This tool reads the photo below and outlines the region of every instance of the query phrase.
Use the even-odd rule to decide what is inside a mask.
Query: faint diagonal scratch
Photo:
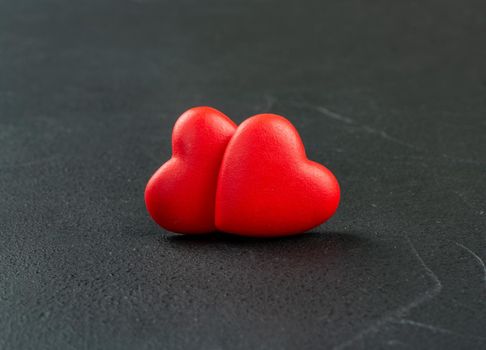
[[[377,130],[368,126],[364,125],[366,126],[361,126],[361,129],[371,134],[374,134],[379,136],[384,139],[409,148],[412,149],[419,150],[419,148],[413,145],[396,138],[391,136],[384,131],[382,130]]]
[[[375,129],[367,125],[358,125],[361,130],[367,133],[377,135],[382,138],[386,140],[409,148],[414,149],[419,149],[413,145],[403,141],[391,136],[384,131]],[[349,125],[357,125],[355,121],[353,119],[341,115],[321,106],[316,106],[315,109],[324,115],[331,118],[342,122]]]
[[[394,317],[388,316],[378,320],[368,327],[363,330],[359,332],[353,337],[345,342],[341,343],[331,349],[336,350],[344,349],[352,345],[356,342],[364,338],[367,334],[374,333],[378,331],[382,328],[382,326],[391,321],[395,318]]]
[[[305,103],[293,102],[294,105],[303,107],[315,110],[323,115],[327,117],[341,122],[347,125],[352,126],[363,132],[376,135],[387,141],[418,151],[423,151],[425,150],[413,144],[409,143],[397,138],[390,135],[383,130],[376,129],[368,125],[361,125],[354,120],[353,119],[330,110],[327,108],[322,106]],[[446,159],[460,163],[478,165],[485,165],[486,163],[479,160],[462,158],[456,157],[446,154],[438,155]]]
[[[348,125],[353,125],[363,132],[376,135],[383,139],[400,145],[414,150],[418,150],[420,149],[416,146],[391,136],[383,130],[379,130],[371,127],[367,125],[361,125],[357,123],[352,119],[330,110],[328,108],[321,106],[306,105],[305,106],[313,109],[317,111],[323,115],[330,118],[341,122]]]
[[[473,335],[465,334],[457,332],[444,328],[429,324],[418,322],[412,320],[406,319],[396,319],[398,320],[393,320],[392,322],[405,325],[409,325],[429,330],[435,333],[438,333],[447,334],[459,337],[466,338],[484,340],[486,340],[486,337],[484,337]]]
[[[482,259],[473,251],[469,248],[462,244],[457,242],[454,242],[456,245],[462,248],[475,258],[474,259],[478,262],[481,267],[483,271],[483,280],[486,284],[486,265]]]
[[[362,339],[368,334],[377,332],[385,325],[390,322],[397,322],[409,313],[413,309],[434,298],[442,291],[442,284],[437,276],[428,266],[424,261],[418,252],[408,236],[406,236],[407,243],[409,244],[411,250],[424,269],[427,275],[434,282],[434,286],[420,295],[412,301],[404,306],[400,307],[393,311],[390,315],[382,317],[350,339],[334,347],[333,350],[338,350],[346,348],[358,341]]]
[[[411,241],[408,235],[405,235],[407,241],[411,249],[416,257],[420,262],[422,266],[425,270],[428,276],[433,280],[435,284],[434,287],[429,291],[431,291],[431,295],[429,296],[433,297],[437,295],[442,289],[442,284],[440,280],[436,274],[426,264],[420,255]]]
[[[315,109],[322,114],[333,119],[343,122],[347,124],[354,124],[355,122],[351,118],[343,116],[328,109],[324,107],[320,106],[316,106]]]

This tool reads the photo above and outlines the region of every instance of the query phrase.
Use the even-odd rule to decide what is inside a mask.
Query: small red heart
[[[177,121],[173,129],[172,142],[173,155],[171,159],[161,166],[151,178],[146,186],[145,195],[146,206],[153,219],[161,226],[173,232],[186,233],[207,233],[215,230],[214,220],[215,198],[218,174],[225,149],[236,129],[236,125],[224,114],[214,109],[207,107],[196,107],[185,112]]]
[[[260,114],[248,119],[240,125],[227,146],[221,165],[217,187],[215,221],[218,230],[246,236],[263,237],[285,236],[304,232],[321,224],[332,216],[336,210],[340,199],[339,185],[332,172],[323,166],[307,159],[304,147],[297,131],[289,121],[282,117],[271,114]]]

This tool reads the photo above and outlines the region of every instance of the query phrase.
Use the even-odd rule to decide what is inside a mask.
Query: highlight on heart
[[[331,171],[324,166],[307,158],[302,140],[294,126],[284,117],[273,114],[261,114],[250,117],[238,126],[228,117],[218,110],[208,107],[194,107],[182,114],[175,123],[172,135],[172,157],[155,172],[148,182],[145,191],[145,201],[148,212],[157,224],[170,231],[187,234],[200,234],[218,231],[250,237],[279,237],[303,233],[327,221],[336,212],[340,198],[340,188],[337,180]]]

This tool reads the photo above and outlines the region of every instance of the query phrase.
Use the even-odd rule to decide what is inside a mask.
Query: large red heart
[[[340,193],[338,182],[332,173],[323,166],[307,159],[302,142],[296,130],[289,121],[282,117],[271,114],[260,114],[248,119],[240,125],[228,145],[222,162],[217,185],[215,223],[219,230],[240,235],[260,237],[284,236],[303,232],[321,224],[333,215],[339,203]]]
[[[160,167],[148,182],[145,192],[145,200],[147,208],[152,217],[159,225],[173,232],[186,233],[205,233],[215,231],[214,219],[216,184],[221,163],[227,144],[236,130],[236,125],[224,114],[214,109],[207,107],[197,107],[187,111],[178,119],[174,127],[172,138],[173,155],[171,159]]]

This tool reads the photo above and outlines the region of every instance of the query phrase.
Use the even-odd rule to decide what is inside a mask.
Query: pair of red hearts
[[[145,200],[148,211],[158,224],[168,230],[180,233],[194,234],[221,231],[240,235],[258,237],[270,237],[285,236],[304,232],[322,223],[331,217],[337,208],[340,197],[339,185],[333,174],[323,166],[307,159],[303,145],[297,131],[287,119],[273,114],[262,114],[251,117],[238,126],[222,113],[209,107],[196,107],[185,112],[177,121],[174,127],[172,139],[173,154],[171,159],[160,167],[150,179],[145,190]]]

